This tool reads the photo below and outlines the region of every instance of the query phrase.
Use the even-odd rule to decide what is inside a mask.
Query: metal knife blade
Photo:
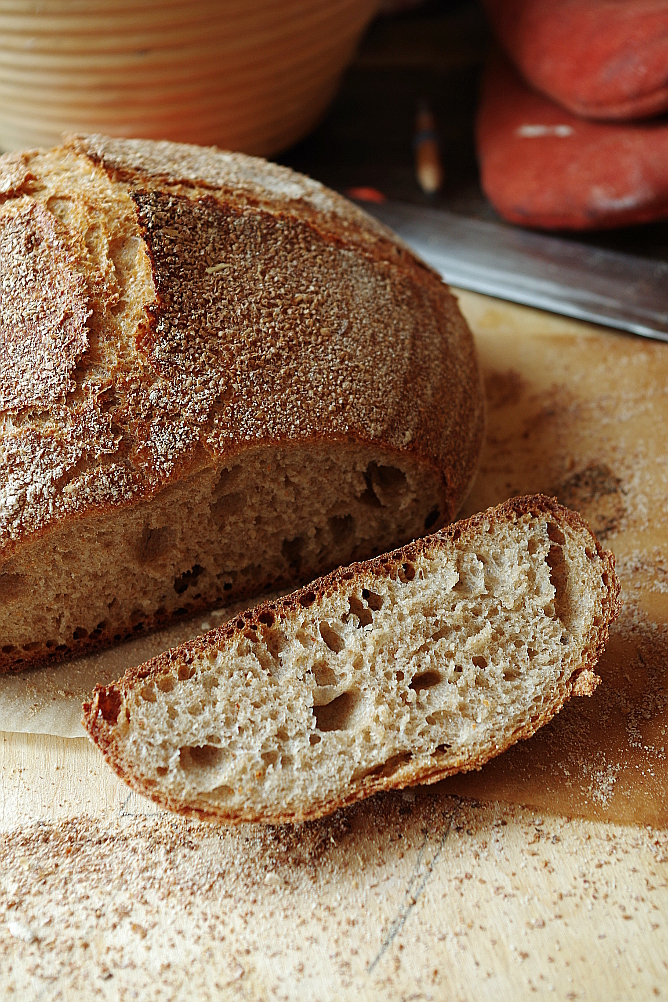
[[[575,241],[466,217],[447,211],[388,201],[380,204],[364,204],[364,209],[392,229],[451,285],[572,317],[589,321],[668,342],[668,262],[647,259],[582,244]]]

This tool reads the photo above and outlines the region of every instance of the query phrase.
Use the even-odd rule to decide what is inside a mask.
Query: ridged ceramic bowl
[[[290,145],[313,127],[328,103],[361,34],[378,7],[377,0],[98,0],[0,0],[0,150],[57,145],[63,132],[80,131],[208,144],[268,156]]]

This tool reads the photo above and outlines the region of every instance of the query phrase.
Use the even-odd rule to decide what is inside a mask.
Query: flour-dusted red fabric
[[[668,122],[664,120],[631,124],[591,122],[577,117],[528,88],[502,56],[492,58],[484,77],[477,122],[477,143],[483,189],[499,213],[507,220],[526,226],[551,229],[599,229],[668,218]]]
[[[485,7],[501,45],[524,77],[531,85],[578,115],[609,120],[635,119],[659,114],[668,109],[668,0],[484,0]]]

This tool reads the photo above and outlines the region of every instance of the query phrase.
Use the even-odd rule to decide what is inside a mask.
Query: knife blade
[[[524,230],[493,222],[469,218],[446,210],[432,209],[399,202],[387,201],[379,204],[364,203],[363,208],[394,231],[451,285],[575,318],[593,322],[646,337],[668,341],[668,262],[648,259],[592,246],[564,238]]]

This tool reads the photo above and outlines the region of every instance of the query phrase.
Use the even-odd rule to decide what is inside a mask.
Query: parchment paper
[[[97,684],[107,684],[121,677],[128,668],[142,663],[156,655],[220,625],[243,609],[265,600],[261,598],[209,612],[178,622],[163,630],[137,638],[90,655],[15,674],[0,676],[0,731],[45,734],[68,738],[85,737],[85,732],[81,724],[82,704],[92,693]]]

